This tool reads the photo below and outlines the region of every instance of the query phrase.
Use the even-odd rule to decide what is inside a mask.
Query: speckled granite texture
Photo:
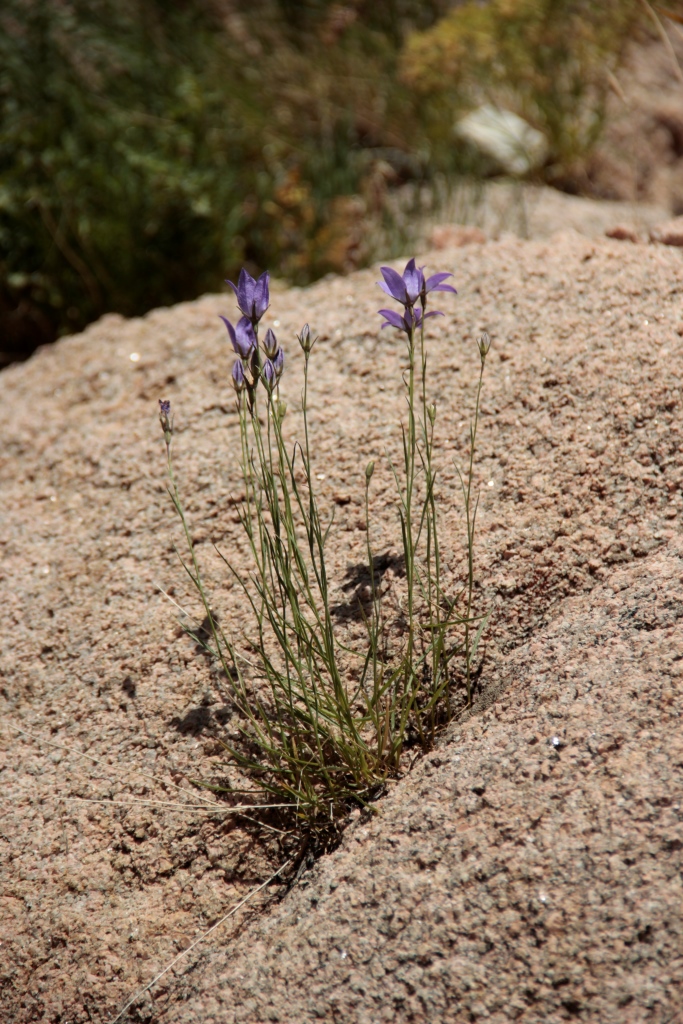
[[[494,340],[484,388],[477,480],[482,490],[477,570],[481,603],[494,609],[476,710],[384,797],[376,821],[352,823],[341,845],[278,902],[274,885],[169,974],[127,1019],[171,1023],[504,1021],[672,1024],[683,1001],[681,914],[681,609],[681,358],[683,350],[683,263],[680,249],[560,235],[541,242],[499,241],[423,254],[429,270],[452,269],[459,297],[446,297],[428,347],[436,406],[445,559],[453,586],[463,577],[462,515],[454,462],[464,458],[478,359],[475,338],[484,327]],[[210,542],[244,558],[235,508],[239,477],[228,346],[218,313],[232,313],[234,301],[224,294],[127,322],[113,316],[0,374],[0,654],[2,823],[0,827],[0,1017],[11,1023],[110,1021],[130,996],[278,865],[278,844],[202,802],[187,780],[219,773],[222,761],[211,733],[227,720],[213,674],[178,628],[179,607],[199,613],[172,546],[182,540],[167,497],[156,404],[161,396],[175,404],[178,477],[219,614],[233,622],[240,609]],[[322,501],[337,510],[329,551],[335,580],[364,557],[361,502],[365,461],[378,458],[372,499],[377,548],[397,543],[387,456],[399,447],[401,344],[378,324],[377,269],[299,289],[274,289],[270,321],[287,349],[287,429],[296,436],[302,363],[293,336],[307,319],[317,333],[311,415]]]

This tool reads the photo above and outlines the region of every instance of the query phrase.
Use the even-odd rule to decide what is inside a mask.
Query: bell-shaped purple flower
[[[269,328],[262,343],[267,357],[272,360],[275,358],[278,350],[278,344],[277,339],[272,329]]]
[[[250,355],[256,346],[256,339],[253,327],[249,319],[245,316],[240,319],[235,327],[225,317],[220,316],[227,328],[233,349],[242,359],[247,359]]]
[[[254,327],[263,316],[269,305],[269,272],[264,272],[256,281],[243,267],[239,276],[237,285],[230,281],[226,281],[233,289],[237,298],[238,308]]]
[[[450,292],[458,294],[452,286],[442,283],[453,274],[442,272],[432,275],[426,280],[424,274],[424,267],[420,268],[416,267],[414,258],[407,263],[402,275],[389,267],[382,267],[381,271],[385,281],[377,283],[387,294],[398,301],[408,309],[412,308],[419,299],[423,309],[426,305],[426,295],[432,291]]]
[[[413,257],[407,264],[402,275],[389,267],[381,267],[381,272],[385,280],[377,284],[391,297],[398,301],[407,308],[411,308],[420,296],[424,281],[424,276],[421,269],[417,268]]]
[[[237,360],[234,364],[232,370],[232,385],[238,395],[244,390],[247,385],[247,382],[243,366],[241,360]]]
[[[435,316],[443,316],[444,314],[439,311],[432,311],[423,314],[421,309],[415,309],[408,307],[403,315],[393,310],[385,309],[380,310],[379,314],[385,317],[385,322],[380,326],[383,328],[388,326],[392,326],[404,332],[409,338],[416,328],[420,328],[423,320]]]

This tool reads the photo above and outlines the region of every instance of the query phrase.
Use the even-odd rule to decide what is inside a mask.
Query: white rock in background
[[[498,109],[490,105],[483,105],[456,123],[455,130],[457,135],[471,144],[484,154],[489,157],[503,170],[511,175],[522,176],[542,165],[547,157],[548,147],[545,136],[519,116],[509,111]]]

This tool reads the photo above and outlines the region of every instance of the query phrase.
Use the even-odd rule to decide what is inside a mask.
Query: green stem
[[[473,469],[483,376],[484,370],[484,360],[482,358],[477,391],[474,420],[470,428],[470,451],[467,486],[465,498],[467,529],[468,563],[468,587],[467,610],[465,625],[466,686],[468,707],[472,706],[471,669],[471,629],[470,624],[473,601],[474,577],[474,561],[473,557],[476,514],[476,506],[473,514],[471,507],[471,492],[473,477]]]

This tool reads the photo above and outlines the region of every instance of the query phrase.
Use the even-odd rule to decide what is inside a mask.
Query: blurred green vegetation
[[[267,268],[298,283],[361,264],[372,253],[371,227],[387,215],[387,197],[392,185],[424,176],[426,160],[418,106],[396,72],[405,29],[431,24],[446,6],[437,1],[420,5],[420,19],[406,20],[412,5],[400,0],[382,0],[343,6],[317,0],[302,3],[255,0],[250,5],[204,0],[167,5],[159,0],[5,0],[0,11],[0,348],[6,361],[61,333],[75,331],[108,309],[131,315],[217,289],[244,264],[255,271]]]
[[[407,44],[403,72],[403,82],[454,110],[482,102],[513,111],[543,133],[548,143],[549,159],[544,174],[547,181],[568,186],[581,174],[581,163],[598,141],[604,124],[607,95],[628,43],[648,24],[650,11],[642,0],[489,0],[484,2],[460,3],[431,29],[413,35]]]
[[[485,93],[513,99],[521,114],[550,134],[556,167],[564,167],[596,137],[603,92],[593,71],[602,59],[612,68],[630,31],[637,0],[497,0],[453,6],[448,0],[348,0],[343,4],[324,0],[178,0],[4,0],[0,9],[0,364],[28,354],[36,345],[80,328],[107,310],[133,315],[217,289],[244,264],[254,273],[266,268],[298,284],[331,272],[343,272],[406,243],[396,211],[400,186],[413,182],[412,196],[420,197],[437,177],[472,171],[471,157],[453,140],[453,118]]]

